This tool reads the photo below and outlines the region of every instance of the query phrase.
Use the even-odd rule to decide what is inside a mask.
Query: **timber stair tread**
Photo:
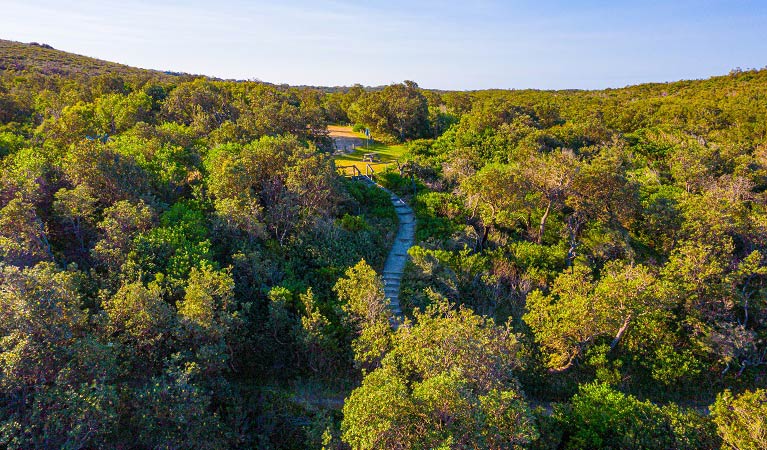
[[[391,203],[395,210],[398,220],[397,232],[386,260],[382,276],[385,298],[389,299],[389,309],[392,313],[391,322],[392,327],[396,329],[404,320],[399,298],[402,279],[404,268],[409,257],[407,250],[415,244],[415,233],[416,223],[414,210],[402,198],[378,184],[370,176],[360,174],[357,179],[370,186],[375,186],[389,194]]]

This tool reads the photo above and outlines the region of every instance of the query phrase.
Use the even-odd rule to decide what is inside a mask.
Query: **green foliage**
[[[110,147],[114,148],[116,152],[134,159],[139,166],[150,176],[153,188],[167,199],[174,199],[178,195],[178,191],[191,182],[197,173],[199,155],[190,149],[169,143],[163,143],[159,140],[140,136],[131,136],[126,133],[110,140]]]
[[[516,339],[509,331],[464,309],[458,311],[452,310],[444,301],[415,316],[415,322],[399,328],[394,337],[392,349],[383,360],[381,366],[366,375],[360,387],[354,390],[344,405],[343,438],[353,449],[401,447],[407,448],[453,448],[473,445],[490,448],[501,448],[527,444],[538,437],[530,411],[511,373],[516,364],[515,354]]]
[[[565,428],[562,444],[564,448],[612,448],[616,449],[663,448],[711,449],[719,448],[719,442],[710,423],[703,417],[694,412],[681,410],[674,405],[659,407],[649,402],[643,402],[633,397],[614,390],[605,384],[589,384],[581,387],[568,406],[555,412],[555,417]]]
[[[70,183],[75,186],[85,184],[98,194],[103,204],[109,204],[122,200],[137,200],[146,196],[150,193],[149,180],[146,173],[131,156],[121,155],[102,143],[85,141],[72,145],[65,156],[62,164],[65,176]]]
[[[2,321],[0,327],[2,338],[0,350],[0,365],[3,374],[0,385],[5,393],[15,395],[23,394],[25,390],[44,385],[53,380],[70,358],[70,350],[83,335],[87,326],[87,316],[81,308],[82,300],[78,290],[79,274],[73,271],[60,271],[52,263],[41,263],[31,268],[23,269],[3,264],[0,274],[4,288],[0,293]]]
[[[40,448],[53,447],[70,449],[81,448],[87,445],[108,446],[116,434],[116,426],[119,419],[118,405],[119,401],[117,389],[113,386],[93,382],[74,387],[57,387],[46,391],[36,398],[32,411],[28,428],[21,430],[28,440],[24,440],[21,436],[14,437],[6,436],[10,447],[23,448],[29,445]]]
[[[309,368],[316,372],[327,372],[331,369],[338,351],[339,344],[335,338],[330,321],[320,312],[311,289],[299,296],[303,307],[303,315],[300,319],[300,326],[296,326],[296,338],[306,358]]]
[[[346,213],[342,218],[338,220],[338,224],[344,229],[348,231],[355,232],[367,230],[370,230],[370,227],[365,220],[364,216],[353,216]]]
[[[716,425],[718,434],[727,446],[738,449],[753,449],[764,448],[767,444],[767,391],[760,389],[753,391],[747,391],[737,396],[728,390],[717,396],[716,402],[710,408],[713,421]]]
[[[401,175],[391,168],[389,168],[378,175],[378,183],[384,187],[399,194],[404,193],[408,191],[412,192],[412,188],[411,181],[407,178]]]
[[[151,228],[155,219],[154,212],[151,207],[142,201],[134,204],[126,200],[115,203],[108,208],[104,209],[102,213],[103,219],[97,225],[99,232],[100,238],[95,244],[91,252],[95,260],[111,272],[110,276],[114,276],[126,260],[133,245],[133,240],[138,233],[145,232]]]
[[[344,278],[340,278],[333,289],[337,295],[342,309],[346,315],[346,320],[355,338],[352,344],[355,355],[355,361],[364,367],[376,367],[383,356],[390,348],[391,330],[390,322],[392,318],[388,305],[388,301],[384,295],[382,278],[362,259],[358,264],[346,271]]]
[[[43,223],[34,206],[18,195],[6,204],[0,211],[0,257],[3,262],[21,267],[30,266],[42,261],[49,261],[53,259],[51,247]]]
[[[652,375],[653,379],[667,386],[671,386],[685,379],[694,379],[701,371],[701,361],[688,349],[678,350],[671,346],[666,344],[658,347],[655,352],[655,357],[652,361]]]
[[[276,137],[265,137],[246,146],[230,145],[218,147],[209,154],[205,164],[209,173],[208,186],[212,194],[219,200],[235,198],[251,202],[257,199],[264,211],[267,231],[281,246],[320,212],[329,207],[335,186],[330,173],[330,161],[322,155],[315,154],[300,145],[294,136]]]
[[[428,132],[428,105],[426,97],[420,92],[418,85],[411,81],[407,81],[401,84],[395,84],[387,86],[381,91],[365,92],[353,103],[349,107],[348,111],[349,117],[355,124],[363,124],[368,127],[377,135],[377,139],[385,140],[393,138],[401,141],[422,136]]]
[[[365,205],[368,210],[370,215],[382,219],[390,219],[396,222],[396,213],[390,202],[389,195],[382,190],[359,183],[353,183],[346,186],[347,191],[358,204]]]
[[[72,448],[106,445],[114,434],[118,417],[118,398],[116,387],[108,383],[112,361],[105,347],[88,338],[87,312],[83,310],[80,289],[82,278],[76,271],[62,271],[49,263],[41,263],[34,267],[21,270],[12,266],[2,266],[1,280],[3,289],[0,295],[0,336],[0,389],[5,400],[15,406],[4,411],[0,424],[0,440],[11,448],[50,447]]]
[[[416,214],[417,224],[417,238],[422,241],[428,241],[429,239],[444,240],[448,239],[461,228],[460,224],[467,214],[460,199],[454,194],[434,192],[421,192],[413,199],[412,204]]]
[[[545,296],[539,291],[533,292],[528,298],[527,307],[529,312],[524,316],[525,322],[530,326],[548,359],[548,366],[555,370],[568,369],[587,347],[602,337],[612,337],[611,349],[617,346],[633,322],[664,308],[662,301],[654,294],[655,276],[644,266],[633,266],[614,260],[605,267],[602,278],[596,283],[586,267],[575,266],[572,271],[561,274],[554,282],[550,296]]]
[[[101,304],[107,316],[106,332],[121,344],[126,357],[134,364],[144,364],[151,362],[158,364],[168,340],[172,333],[175,323],[174,310],[164,301],[160,287],[156,283],[148,287],[139,282],[123,285],[113,296]]]
[[[418,280],[412,280],[408,288],[416,291],[408,301],[413,307],[425,306],[430,303],[430,292],[437,291],[451,300],[460,301],[467,305],[480,309],[487,309],[487,290],[484,282],[489,278],[488,269],[489,262],[488,258],[481,254],[472,254],[468,248],[457,251],[431,250],[418,246],[413,246],[409,251],[412,263],[417,272],[411,275]]]
[[[55,200],[53,204],[53,210],[60,219],[65,225],[74,237],[79,246],[79,252],[86,253],[86,241],[94,224],[96,215],[98,198],[94,196],[87,185],[83,184],[70,190],[65,188],[58,190],[55,195]]]
[[[226,445],[226,431],[218,414],[210,414],[211,396],[194,379],[199,376],[197,367],[193,364],[188,364],[182,367],[170,367],[160,376],[153,378],[147,386],[137,393],[137,405],[139,409],[135,415],[135,427],[139,432],[134,438],[139,445],[156,448],[181,447],[195,447],[209,449],[221,448]]]
[[[194,202],[179,202],[161,215],[160,226],[138,234],[133,243],[133,249],[129,254],[124,271],[151,281],[150,274],[161,274],[168,277],[167,281],[175,288],[180,287],[181,281],[187,277],[192,269],[212,261],[212,251],[204,214]]]
[[[215,270],[209,265],[203,265],[199,268],[195,267],[191,270],[186,286],[184,298],[177,306],[179,318],[186,324],[192,328],[193,332],[200,333],[211,339],[222,338],[226,336],[232,323],[233,296],[234,282],[228,272]]]
[[[13,133],[9,132],[0,132],[0,159],[1,159],[8,155],[16,152],[25,146],[26,142],[23,137]]]

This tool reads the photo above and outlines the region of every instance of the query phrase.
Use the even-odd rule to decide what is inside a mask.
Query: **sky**
[[[256,79],[276,83],[331,86],[359,84],[373,86],[413,79],[423,88],[464,90],[492,88],[593,89],[724,75],[734,68],[761,68],[767,66],[767,1],[730,0],[604,1],[538,1],[298,0],[268,1],[253,0],[181,1],[157,0],[0,0],[0,39],[45,43],[58,49],[138,67],[207,75],[227,79]]]

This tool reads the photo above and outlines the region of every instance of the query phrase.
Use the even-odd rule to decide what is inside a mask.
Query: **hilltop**
[[[190,77],[191,75],[182,73],[143,69],[58,50],[46,44],[34,43],[24,43],[0,39],[0,71],[8,70],[37,72],[43,75],[51,75],[74,76],[83,75],[92,76],[106,74],[115,74],[137,76],[149,76],[164,79],[176,79],[180,77]]]

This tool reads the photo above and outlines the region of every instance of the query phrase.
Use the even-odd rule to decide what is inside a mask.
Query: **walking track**
[[[384,291],[385,295],[390,301],[390,307],[394,317],[393,325],[395,329],[404,319],[399,300],[400,286],[404,270],[408,257],[408,249],[414,245],[415,237],[415,216],[412,208],[396,195],[390,191],[377,184],[367,177],[359,177],[363,182],[383,190],[389,194],[398,217],[399,223],[396,237],[385,263],[383,273]]]

